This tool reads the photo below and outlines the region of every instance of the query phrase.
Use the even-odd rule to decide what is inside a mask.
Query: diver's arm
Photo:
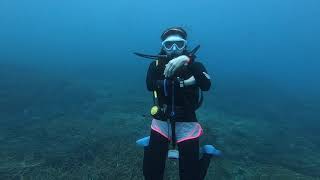
[[[146,82],[147,86],[147,89],[150,91],[157,91],[164,92],[164,85],[166,84],[168,86],[170,82],[171,81],[166,81],[162,79],[157,79],[159,76],[157,69],[156,63],[155,61],[150,64],[147,74]]]
[[[155,62],[151,62],[153,63],[150,63],[147,73],[146,80],[147,89],[150,91],[152,91],[156,90],[157,86],[156,79],[155,80],[156,74],[156,69]]]
[[[161,80],[158,80],[157,77],[158,77],[157,70],[156,62],[155,61],[151,63],[150,63],[147,74],[146,81],[147,89],[150,91],[154,91],[156,90],[163,91],[163,82],[165,81]]]
[[[194,62],[190,64],[189,63],[188,67],[195,79],[195,83],[200,89],[204,91],[208,91],[210,89],[211,85],[210,76],[208,75],[206,70],[204,66],[199,62]]]

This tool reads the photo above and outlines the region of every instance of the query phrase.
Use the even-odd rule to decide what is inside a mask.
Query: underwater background
[[[213,86],[210,91],[204,93],[204,104],[197,112],[198,118],[204,129],[204,134],[201,138],[201,144],[212,144],[223,151],[224,156],[213,160],[208,171],[207,180],[222,180],[277,179],[281,180],[308,179],[320,179],[320,71],[320,1],[316,0],[183,0],[170,1],[142,0],[137,1],[123,0],[0,0],[0,179],[29,180],[56,180],[69,179],[92,180],[141,180],[143,150],[134,145],[136,140],[149,134],[151,118],[149,113],[153,98],[146,88],[145,79],[148,66],[151,61],[134,56],[133,52],[156,54],[160,48],[160,36],[163,30],[172,26],[182,26],[189,32],[189,48],[201,45],[198,55],[199,60],[205,65],[212,78]],[[165,180],[178,180],[178,165],[177,161],[167,160]]]

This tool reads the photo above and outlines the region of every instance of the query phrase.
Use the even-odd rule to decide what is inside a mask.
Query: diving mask
[[[187,43],[187,41],[179,36],[169,36],[169,37],[165,39],[162,43],[163,48],[167,51],[172,51],[177,50],[181,51],[182,50],[186,47]]]

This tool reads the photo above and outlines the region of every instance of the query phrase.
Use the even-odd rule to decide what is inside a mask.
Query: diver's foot
[[[201,152],[204,154],[206,154],[214,156],[221,156],[222,154],[222,152],[214,147],[215,146],[209,145],[205,145],[201,148]]]
[[[142,138],[136,141],[136,144],[139,146],[143,147],[147,147],[149,145],[150,137],[151,136],[147,136],[147,137]]]
[[[179,159],[179,151],[175,149],[172,149],[168,151],[168,158],[171,159]]]

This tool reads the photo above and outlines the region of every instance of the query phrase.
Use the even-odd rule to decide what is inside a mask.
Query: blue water
[[[198,115],[205,130],[203,141],[215,144],[225,152],[226,157],[210,167],[207,179],[229,179],[242,178],[247,179],[260,169],[254,177],[264,174],[268,176],[277,169],[284,169],[276,173],[288,176],[314,179],[320,177],[320,135],[319,131],[320,91],[319,71],[320,63],[320,2],[316,0],[246,0],[240,1],[234,0],[164,1],[135,1],[123,0],[111,1],[93,0],[89,1],[81,0],[57,1],[41,0],[0,0],[0,179],[16,179],[22,177],[36,179],[129,179],[142,179],[142,151],[131,145],[136,139],[149,133],[149,108],[152,104],[151,94],[145,88],[145,75],[150,61],[134,56],[133,52],[156,54],[160,48],[160,36],[163,30],[172,26],[182,26],[188,31],[190,47],[202,45],[197,55],[212,77],[213,87],[210,91],[205,93],[205,102]],[[168,169],[166,179],[174,179],[175,170]],[[117,149],[127,149],[120,153]]]

